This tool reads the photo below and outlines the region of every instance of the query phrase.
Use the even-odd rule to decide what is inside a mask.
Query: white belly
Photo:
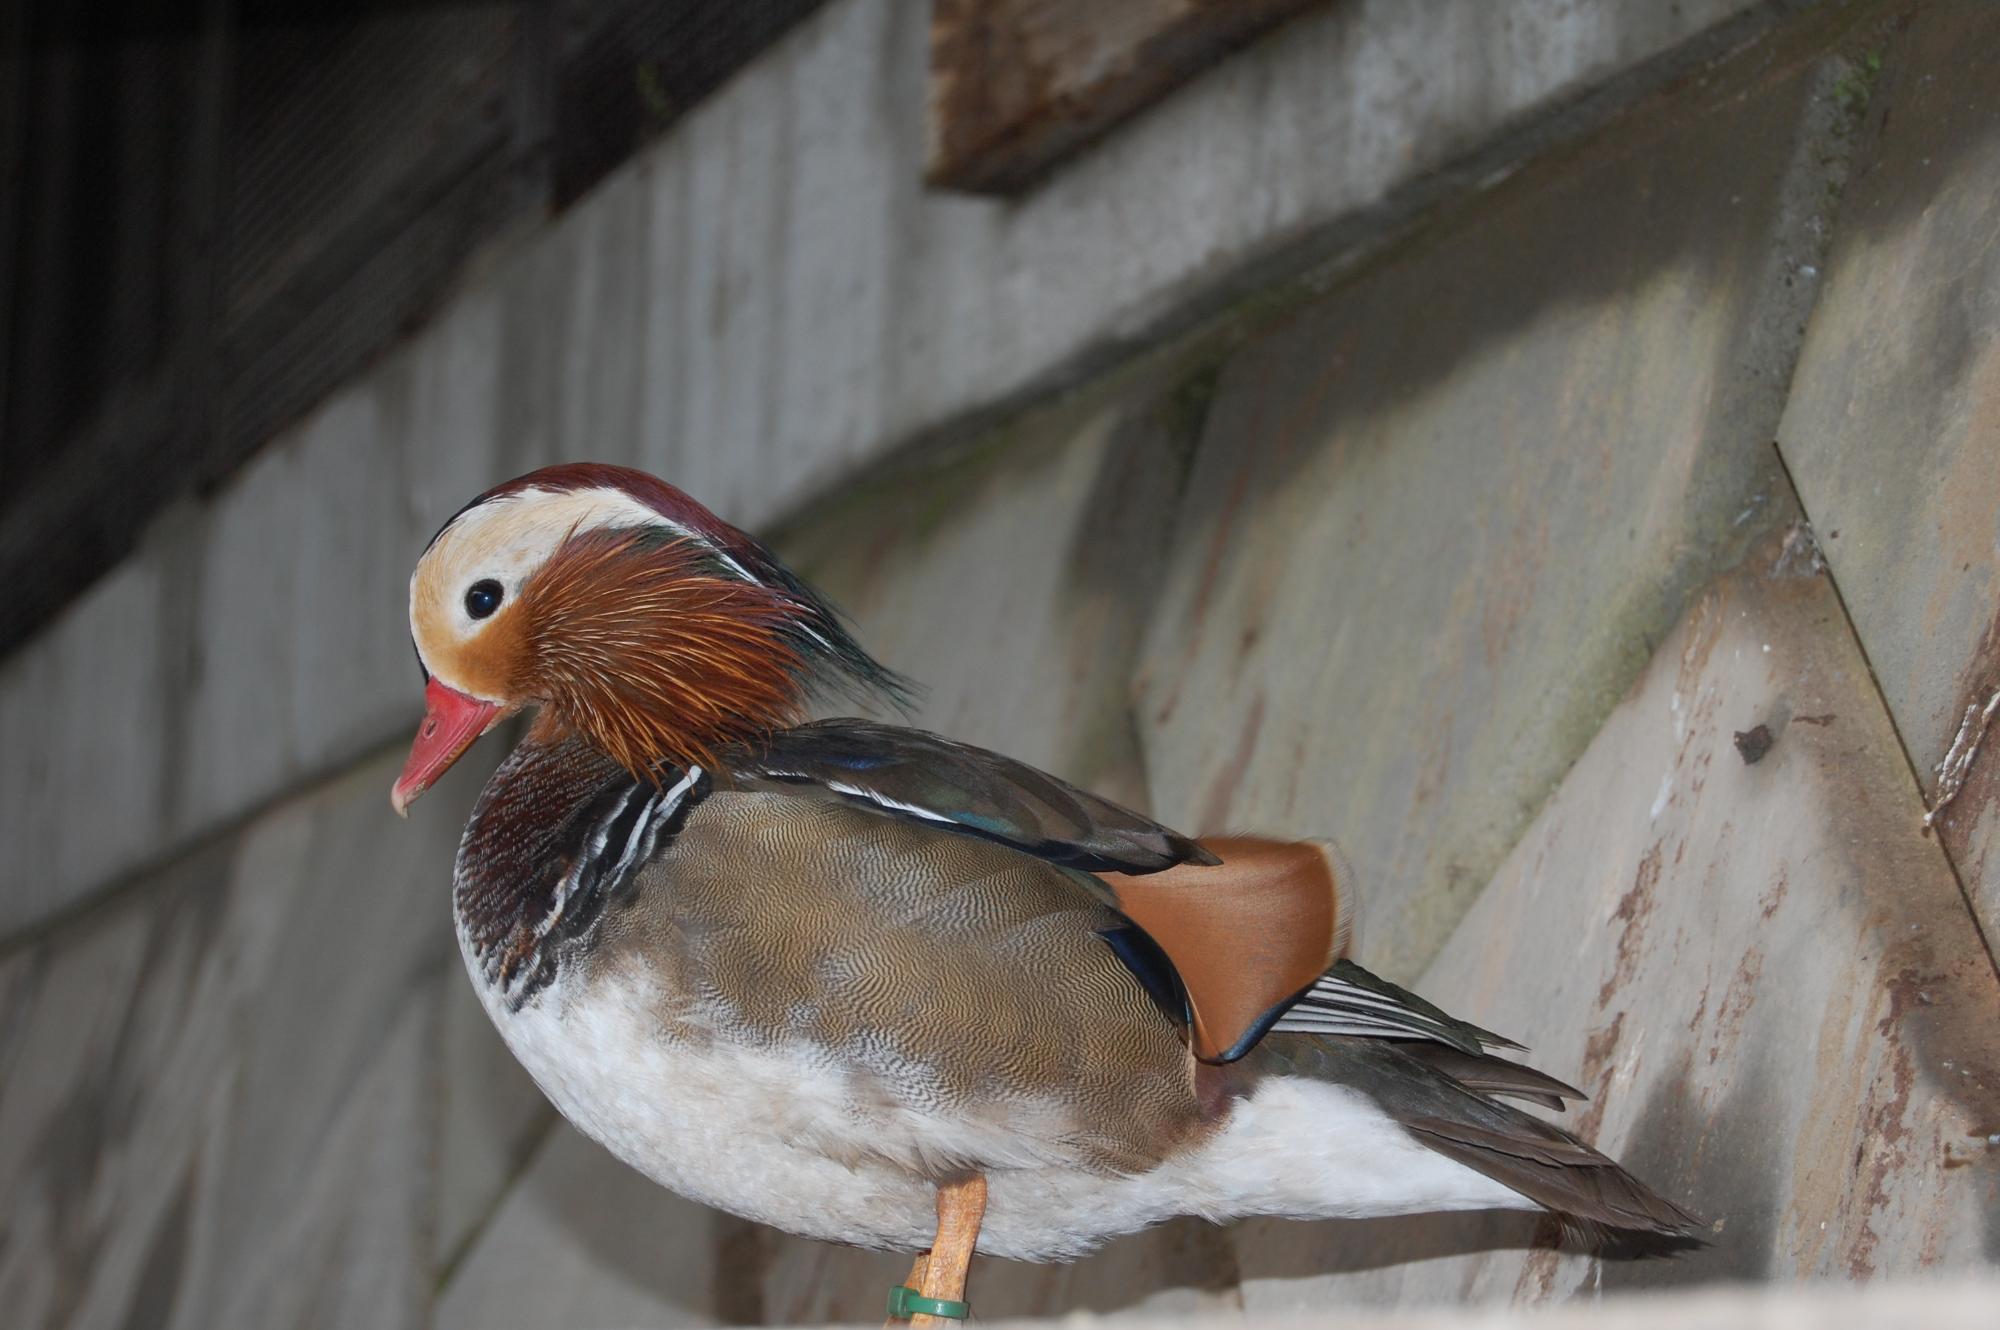
[[[1023,1260],[1068,1259],[1106,1240],[1185,1213],[1222,1221],[1249,1215],[1370,1217],[1436,1210],[1536,1207],[1520,1195],[1420,1145],[1360,1093],[1299,1078],[1266,1082],[1202,1148],[1140,1176],[1103,1177],[1037,1161],[1030,1131],[1009,1130],[1013,1108],[984,1124],[926,1115],[905,1107],[865,1102],[842,1069],[801,1050],[662,1038],[654,995],[635,981],[600,979],[587,990],[563,975],[518,1012],[510,1012],[474,975],[483,1002],[513,1052],[566,1119],[645,1175],[687,1197],[790,1232],[860,1246],[916,1251],[930,1245],[935,1223],[933,1188],[912,1165],[926,1157],[988,1159],[989,1206],[978,1247],[987,1254]]]

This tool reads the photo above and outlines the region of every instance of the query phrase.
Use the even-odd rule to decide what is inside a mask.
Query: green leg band
[[[924,1314],[952,1320],[965,1320],[969,1314],[969,1305],[966,1301],[928,1298],[906,1285],[897,1285],[888,1292],[887,1314],[890,1318],[906,1319],[915,1314]]]

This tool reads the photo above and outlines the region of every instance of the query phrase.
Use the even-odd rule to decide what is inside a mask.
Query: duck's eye
[[[499,608],[504,596],[504,589],[500,581],[488,578],[474,583],[467,589],[464,602],[466,611],[473,620],[480,620],[487,618]]]

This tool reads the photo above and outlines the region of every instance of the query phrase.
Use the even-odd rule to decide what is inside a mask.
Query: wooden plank
[[[1315,0],[1033,0],[935,0],[932,14],[926,182],[934,187],[993,194],[1015,193],[1116,124]]]
[[[653,0],[564,0],[556,11],[560,27],[551,130],[553,204],[558,209],[568,206],[650,139],[664,131],[821,4],[824,0],[682,0],[668,5]]]

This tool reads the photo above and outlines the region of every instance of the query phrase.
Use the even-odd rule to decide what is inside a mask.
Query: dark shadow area
[[[206,492],[442,308],[476,260],[577,200],[818,7],[823,0],[487,0],[483,3],[212,0],[165,5],[24,0],[0,13],[0,297],[0,571],[13,587],[0,612],[0,653],[25,639],[56,609],[130,551],[149,518],[178,498]]]
[[[1240,1278],[1230,1230],[1185,1217],[1114,1241],[1081,1261],[1067,1265],[1038,1265],[983,1259],[975,1268],[973,1285],[981,1318],[1063,1316],[1078,1313],[1106,1315],[1180,1289],[1192,1295],[1193,1306],[1225,1307]]]
[[[513,1243],[494,1248],[494,1255],[509,1261],[537,1254],[547,1263],[548,1278],[578,1288],[574,1254],[537,1253],[520,1239],[535,1240],[534,1227],[547,1223],[566,1233],[590,1265],[610,1273],[605,1304],[575,1309],[578,1317],[598,1316],[641,1302],[676,1308],[690,1325],[710,1319],[713,1308],[738,1317],[763,1314],[763,1304],[755,1294],[758,1268],[719,1269],[716,1254],[755,1255],[756,1244],[745,1247],[732,1222],[660,1187],[566,1125],[559,1123],[495,1221],[502,1226],[515,1223]],[[511,1268],[503,1272],[485,1270],[481,1282],[485,1297],[503,1296],[516,1285],[541,1278],[532,1271]],[[534,1217],[516,1218],[508,1213],[526,1208]],[[572,1264],[569,1272],[557,1273],[565,1259]],[[476,1247],[470,1260],[482,1259]]]
[[[1556,1235],[1541,1215],[1514,1211],[1474,1211],[1378,1219],[1316,1221],[1305,1227],[1313,1234],[1310,1246],[1297,1242],[1260,1256],[1255,1278],[1309,1278],[1389,1268],[1413,1262],[1493,1252],[1533,1250],[1548,1247]]]
[[[1751,1046],[1732,1059],[1738,1078],[1727,1096],[1713,1110],[1699,1105],[1690,1092],[1692,1049],[1682,1050],[1682,1071],[1660,1079],[1636,1118],[1621,1163],[1720,1228],[1708,1236],[1709,1245],[1668,1260],[1604,1263],[1601,1276],[1604,1289],[1646,1289],[1729,1282],[1760,1283],[1792,1273],[1778,1270],[1775,1228],[1788,1198],[1784,1162],[1775,1155],[1790,1146],[1779,1126],[1784,1105],[1766,1065]]]

